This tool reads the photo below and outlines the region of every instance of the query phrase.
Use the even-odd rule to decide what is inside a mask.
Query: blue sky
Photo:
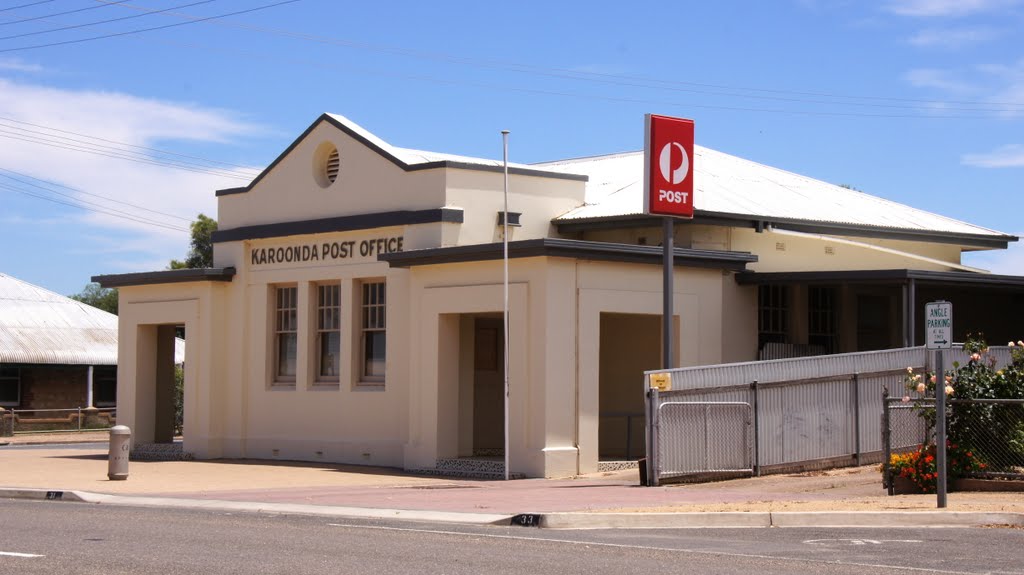
[[[0,3],[0,202],[0,271],[64,294],[78,293],[95,274],[161,270],[188,251],[188,223],[200,212],[215,216],[214,189],[243,185],[324,111],[343,114],[396,146],[500,159],[501,129],[510,129],[510,158],[521,163],[640,149],[645,112],[694,118],[698,144],[1012,234],[1024,236],[1024,43],[1024,0],[800,0],[693,2],[376,2],[249,0],[5,0]],[[968,255],[964,262],[1001,273],[1024,274],[1024,248],[1014,243],[1008,251]]]

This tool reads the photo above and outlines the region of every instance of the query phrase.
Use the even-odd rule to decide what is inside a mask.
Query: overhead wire
[[[724,85],[661,79],[635,75],[580,71],[563,68],[554,68],[504,61],[473,58],[443,53],[354,41],[346,39],[229,21],[217,21],[210,24],[319,43],[440,61],[514,72],[536,74],[565,79],[581,80],[652,89],[662,89],[711,95],[757,99],[764,99],[816,104],[919,109],[923,106],[942,106],[947,110],[951,109],[948,105],[973,106],[969,108],[955,108],[954,111],[1015,112],[1024,112],[1024,102],[991,102],[903,98],[868,95],[847,95],[817,91],[800,91]],[[852,100],[890,101],[919,105],[911,106],[849,101]],[[743,91],[789,95],[789,97],[735,93]],[[188,14],[168,12],[172,16],[192,20],[198,18]],[[837,101],[810,100],[791,96],[807,96],[819,98],[831,98]],[[147,11],[152,9],[133,5],[124,5],[129,9]],[[681,86],[691,86],[703,89],[685,89]],[[732,92],[710,91],[704,89],[727,90]]]
[[[119,37],[166,29],[233,16],[250,13],[275,7],[299,2],[301,0],[284,0],[238,11],[169,24],[153,27],[126,31],[70,40],[34,45],[0,49],[0,53],[6,53],[75,44],[110,38]]]
[[[75,192],[141,210],[175,219],[181,220],[187,222],[192,222],[188,218],[156,210],[127,202],[99,194],[94,193],[60,183],[47,180],[0,166],[0,172],[7,172],[25,178],[44,183],[48,185],[63,188]],[[27,185],[62,195],[68,195],[61,192],[19,179],[19,178],[0,173],[0,177],[3,177],[20,182]]]
[[[43,4],[55,1],[53,0],[40,0],[38,1],[29,3],[10,7],[4,8],[0,8],[0,12],[15,10],[19,9]]]
[[[103,8],[112,6],[125,5],[126,0],[119,0],[98,4],[100,5],[90,6],[73,10],[54,13],[11,21],[0,22],[0,26],[5,26],[40,20],[45,20],[49,18],[66,15]]]
[[[61,199],[36,193],[0,182],[0,189],[4,189],[39,199],[88,211],[132,221],[143,224],[180,232],[189,232],[190,230],[186,228],[131,215],[123,215],[123,213],[114,213],[105,209],[98,209],[89,207],[80,203],[61,200]]]
[[[247,181],[253,177],[240,174],[236,174],[209,169],[196,168],[168,161],[159,161],[151,159],[116,153],[115,151],[97,149],[86,146],[52,140],[30,134],[13,133],[0,127],[0,137],[31,143],[39,144],[67,150],[83,152],[105,157],[130,161],[138,163],[171,168],[197,173],[207,174]]]
[[[139,18],[167,12],[179,9],[193,7],[198,5],[209,4],[218,0],[199,0],[195,2],[159,10],[148,11],[142,14],[137,14],[92,22],[64,26],[56,28],[0,37],[0,40],[7,40],[70,30]],[[97,7],[109,6],[114,4],[106,4]]]
[[[70,146],[81,147],[83,151],[103,152],[125,159],[132,159],[144,162],[184,169],[239,179],[250,179],[252,175],[242,174],[184,159],[165,158],[131,150],[78,139],[10,125],[0,122],[0,134],[6,134],[31,139],[40,143],[52,143]]]
[[[0,121],[14,123],[33,127],[51,131],[90,139],[98,141],[160,154],[180,157],[223,166],[256,172],[260,170],[249,166],[233,163],[192,155],[175,152],[167,150],[123,142],[54,127],[25,121],[7,117],[0,116]]]

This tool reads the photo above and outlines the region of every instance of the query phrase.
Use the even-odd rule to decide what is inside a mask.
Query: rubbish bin
[[[117,425],[110,429],[108,465],[108,478],[111,480],[127,480],[129,472],[129,455],[131,431],[129,427],[122,425]]]

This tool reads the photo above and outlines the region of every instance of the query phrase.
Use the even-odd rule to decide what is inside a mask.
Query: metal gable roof
[[[71,365],[117,365],[117,316],[22,281],[5,274],[0,274],[0,363],[62,364]]]
[[[1015,237],[871,195],[747,160],[700,146],[695,146],[695,210],[699,213],[739,217],[755,220],[836,224],[854,227],[989,237],[1014,242]],[[536,164],[540,167],[588,175],[586,204],[556,218],[557,223],[637,215],[643,215],[643,151]]]
[[[93,365],[116,365],[118,354],[118,320],[117,316],[2,273],[0,273],[0,363],[18,364]],[[176,361],[182,361],[184,356],[184,342],[179,339],[176,343]]]

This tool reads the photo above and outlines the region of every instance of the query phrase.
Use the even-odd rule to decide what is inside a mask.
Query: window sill
[[[293,382],[272,382],[269,388],[270,391],[294,391],[296,388],[296,384]]]
[[[361,381],[356,383],[354,387],[354,391],[384,391],[385,387],[385,381]]]
[[[328,382],[314,382],[310,388],[311,391],[336,391],[340,390],[340,384],[337,382]]]

